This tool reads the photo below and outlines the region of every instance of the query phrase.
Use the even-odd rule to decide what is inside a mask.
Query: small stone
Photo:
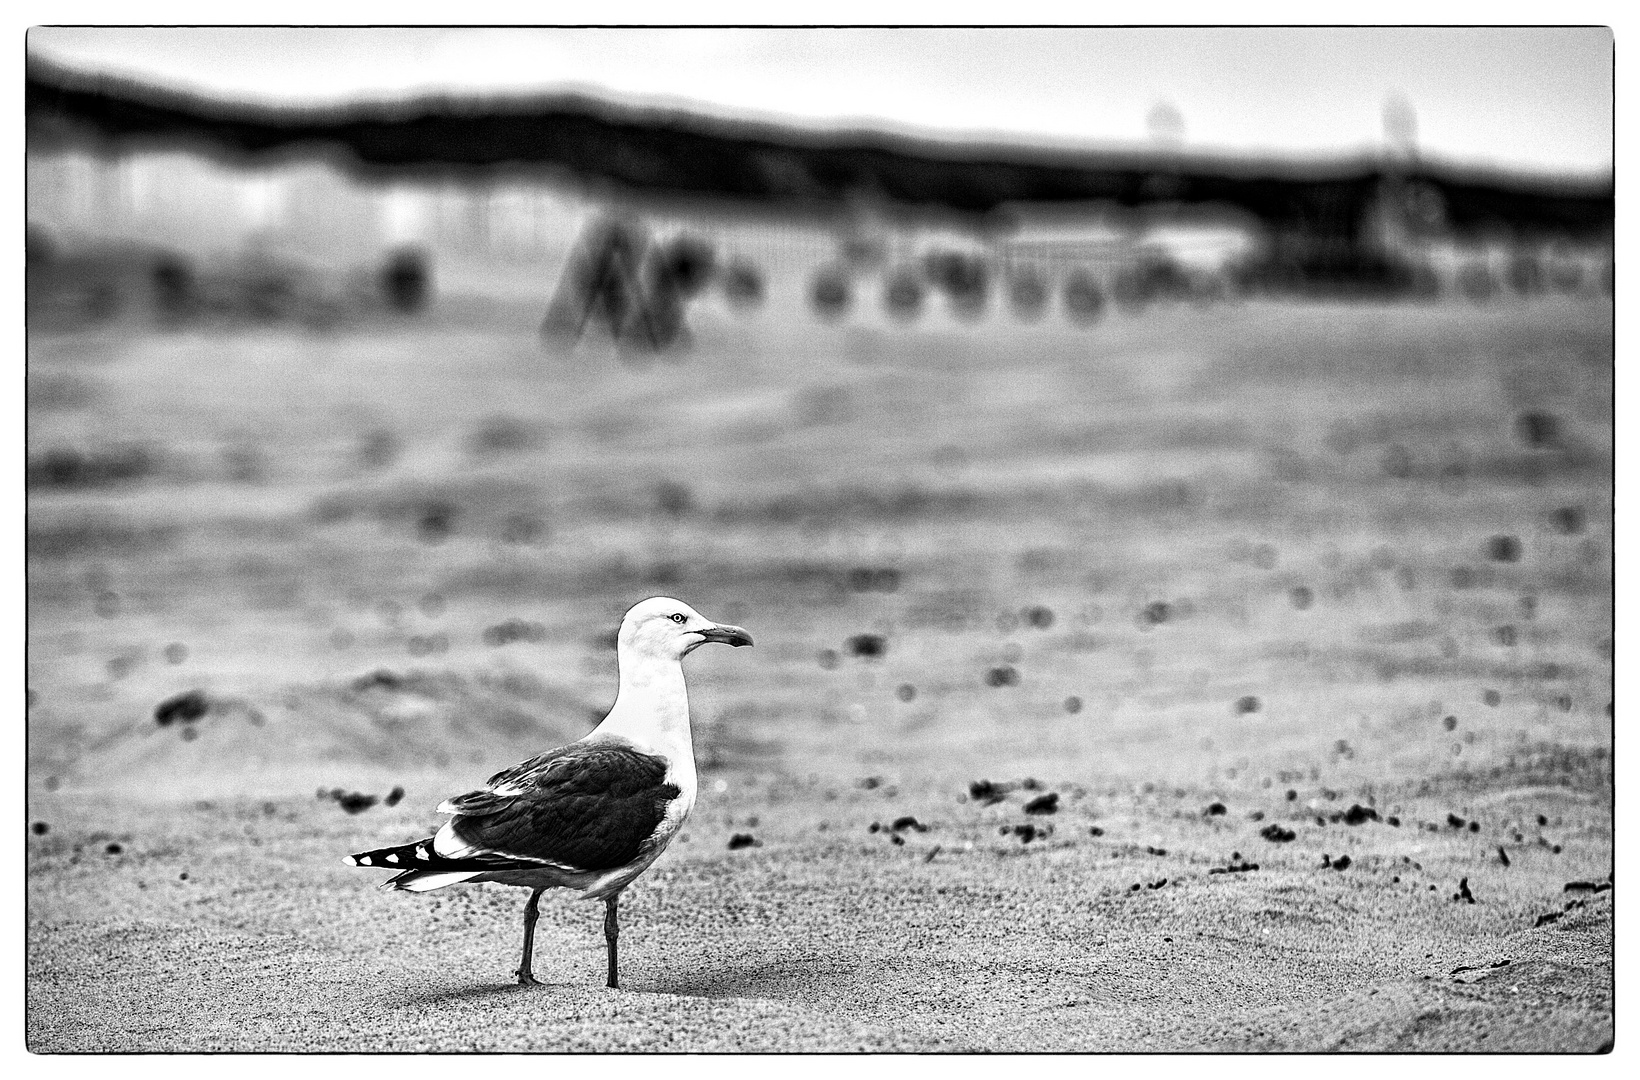
[[[1058,808],[1059,796],[1058,792],[1049,792],[1035,798],[1026,803],[1023,810],[1028,814],[1039,815],[1055,814]]]
[[[209,702],[202,690],[193,690],[164,700],[156,708],[154,714],[155,721],[161,726],[166,726],[176,721],[193,722],[206,715],[209,708]]]
[[[1520,540],[1513,535],[1493,535],[1488,541],[1486,551],[1488,557],[1494,561],[1513,563],[1520,560],[1522,552],[1522,546]]]

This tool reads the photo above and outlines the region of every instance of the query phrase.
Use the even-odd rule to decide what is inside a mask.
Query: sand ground
[[[1368,1050],[1593,1052],[1613,1042],[1612,309],[1608,299],[1478,307],[1253,305],[1117,316],[1094,328],[929,325],[901,331],[702,317],[689,359],[635,370],[588,353],[544,355],[527,317],[369,333],[67,331],[30,340],[30,450],[112,454],[131,474],[99,483],[43,478],[29,489],[28,1047],[33,1051],[810,1050]],[[613,691],[609,632],[624,606],[659,592],[751,629],[759,646],[689,659],[702,794],[682,840],[626,894],[621,990],[604,989],[600,908],[560,894],[542,908],[534,989],[513,985],[524,893],[497,886],[389,895],[341,855],[430,831],[434,805],[516,759],[585,732]],[[206,714],[159,725],[159,703],[197,689]],[[405,797],[351,814],[329,792],[386,793]],[[977,780],[1019,783],[993,803],[969,793]]]

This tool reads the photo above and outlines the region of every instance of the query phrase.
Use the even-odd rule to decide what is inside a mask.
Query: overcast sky
[[[30,30],[29,51],[81,68],[104,70],[197,90],[302,102],[396,95],[407,91],[583,89],[619,97],[829,125],[891,126],[936,135],[974,134],[1074,144],[1132,144],[1166,139],[1190,149],[1346,153],[1383,144],[1387,99],[1409,102],[1419,149],[1447,160],[1561,172],[1603,172],[1612,167],[1612,35],[1605,29],[1517,28],[1106,29],[604,30],[250,28]]]

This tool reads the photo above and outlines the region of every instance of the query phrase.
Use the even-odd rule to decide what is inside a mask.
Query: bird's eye
[[[670,616],[671,620],[676,623],[682,624],[686,621],[686,617],[680,613],[676,613]]]

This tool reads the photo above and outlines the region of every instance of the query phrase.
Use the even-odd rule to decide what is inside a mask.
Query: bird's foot
[[[538,980],[534,978],[532,973],[526,969],[520,968],[516,973],[519,984],[524,985],[541,985]]]

